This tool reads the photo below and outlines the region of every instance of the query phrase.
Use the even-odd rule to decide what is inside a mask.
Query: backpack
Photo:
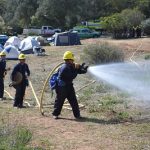
[[[59,72],[59,71],[55,73],[54,73],[49,80],[49,85],[51,89],[52,90],[56,89],[57,83]]]

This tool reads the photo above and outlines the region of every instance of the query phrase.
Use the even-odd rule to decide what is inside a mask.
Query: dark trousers
[[[54,106],[54,110],[52,114],[55,116],[59,116],[61,112],[62,108],[63,105],[66,98],[67,98],[72,108],[73,113],[76,118],[80,117],[80,113],[78,104],[77,99],[76,97],[74,88],[72,84],[67,86],[61,87],[57,87],[56,90],[56,97]]]
[[[0,77],[0,98],[3,98],[4,92],[4,81],[3,77]]]
[[[26,88],[26,84],[27,83],[23,82],[22,83],[18,85],[15,87],[16,91],[14,102],[14,105],[12,106],[17,107],[23,107],[23,100],[25,93]]]

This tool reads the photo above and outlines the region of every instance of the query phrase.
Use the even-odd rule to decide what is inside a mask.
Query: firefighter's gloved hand
[[[88,71],[87,70],[89,66],[85,66],[84,69],[84,70]]]
[[[81,67],[82,69],[85,65],[85,63],[82,63]]]
[[[83,70],[87,72],[87,70],[89,66],[85,65],[85,63],[82,63],[81,68]]]
[[[78,69],[82,66],[81,65],[77,63],[75,63],[75,68]]]

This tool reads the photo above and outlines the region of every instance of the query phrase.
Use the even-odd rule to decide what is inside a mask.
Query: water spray
[[[142,62],[138,62],[138,63],[141,67],[140,68],[136,65],[133,63],[117,63],[104,65],[94,66],[89,68],[89,72],[95,76],[98,80],[102,80],[116,87],[121,90],[126,92],[133,96],[146,101],[150,101],[150,96],[149,92],[150,86],[150,61],[145,62],[147,63]]]

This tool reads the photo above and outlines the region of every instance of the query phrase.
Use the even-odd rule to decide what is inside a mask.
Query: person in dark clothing
[[[89,67],[84,65],[86,64],[79,65],[81,64],[75,64],[74,61],[74,56],[71,51],[66,51],[64,54],[63,58],[65,62],[59,69],[59,73],[57,81],[57,85],[55,91],[56,91],[56,95],[54,107],[54,110],[52,114],[54,119],[58,119],[59,114],[60,115],[62,107],[66,98],[67,98],[72,108],[73,112],[75,118],[81,118],[80,113],[80,112],[76,96],[75,91],[73,85],[73,79],[75,79],[78,73],[79,74],[83,74],[87,72],[87,68]]]
[[[20,62],[15,66],[11,74],[11,78],[13,82],[15,77],[18,72],[21,73],[22,77],[22,79],[20,83],[15,86],[16,92],[13,106],[16,107],[21,108],[25,107],[23,105],[23,99],[25,94],[26,86],[28,86],[28,78],[30,75],[30,71],[28,66],[25,62],[26,57],[25,56],[24,54],[20,54],[18,58]]]
[[[137,38],[141,38],[141,27],[139,26],[137,26],[136,30]]]
[[[10,70],[10,68],[7,68],[6,70],[6,63],[5,58],[6,60],[6,54],[3,52],[1,52],[0,55],[1,59],[0,57],[0,100],[4,100],[6,98],[2,97],[4,96],[4,78],[8,70]]]

